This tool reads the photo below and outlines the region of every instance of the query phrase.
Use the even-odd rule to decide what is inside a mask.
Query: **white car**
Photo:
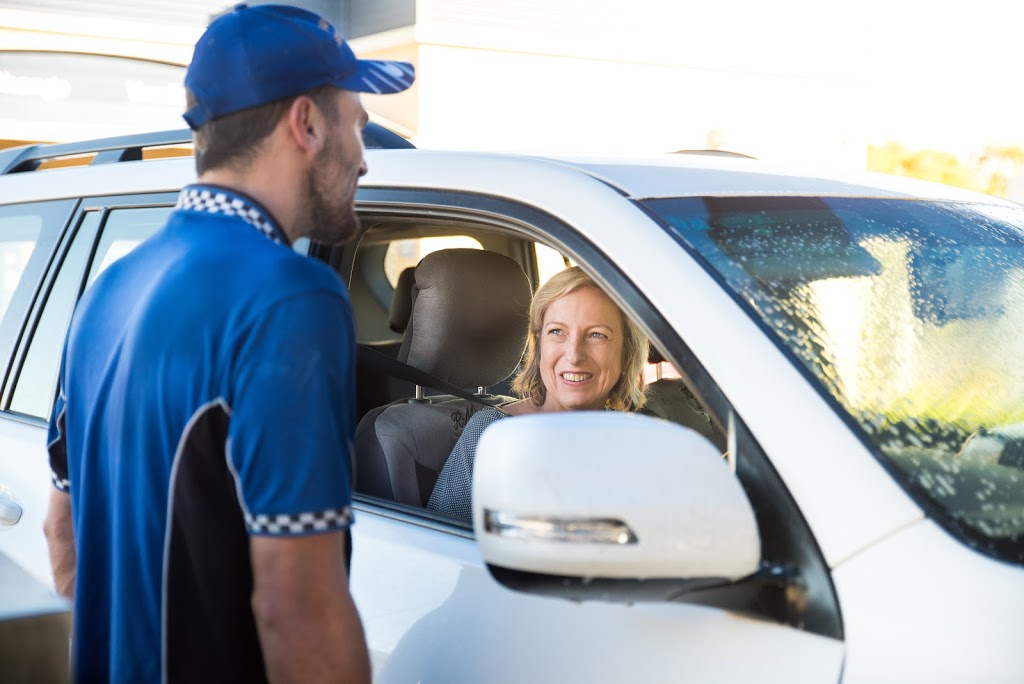
[[[880,175],[832,178],[769,166],[756,160],[685,154],[640,159],[552,158],[403,149],[372,149],[357,201],[365,232],[346,247],[296,246],[334,266],[349,285],[361,344],[396,355],[406,323],[389,315],[401,301],[400,274],[434,250],[472,247],[497,252],[519,263],[533,287],[566,263],[580,264],[642,326],[652,341],[651,414],[575,413],[502,420],[485,431],[478,456],[472,528],[423,509],[439,462],[385,453],[376,422],[414,390],[431,382],[370,364],[363,373],[352,582],[378,682],[1024,682],[1024,430],[1024,207],[994,198]],[[142,147],[188,141],[187,131],[0,153],[0,523],[0,550],[43,582],[52,582],[41,527],[50,487],[44,434],[64,333],[75,300],[100,270],[162,225],[181,187],[194,179],[192,158],[148,158]],[[416,391],[439,410],[456,436],[474,404],[436,397]],[[39,159],[96,152],[92,165],[38,170]],[[453,309],[480,301],[470,282],[449,292]],[[389,429],[419,434],[399,409]]]

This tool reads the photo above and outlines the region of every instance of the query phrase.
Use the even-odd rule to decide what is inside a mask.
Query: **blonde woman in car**
[[[472,515],[472,475],[477,445],[482,433],[491,423],[504,418],[543,412],[586,410],[638,411],[646,401],[643,368],[648,356],[649,344],[642,332],[581,268],[571,267],[553,276],[537,291],[530,309],[530,326],[523,368],[515,380],[512,389],[522,399],[498,408],[488,407],[476,413],[468,423],[441,472],[427,505],[430,509],[469,523]]]

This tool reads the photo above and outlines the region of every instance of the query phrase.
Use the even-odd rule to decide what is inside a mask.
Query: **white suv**
[[[553,269],[579,263],[641,326],[652,340],[652,415],[577,413],[501,420],[483,435],[474,483],[474,528],[442,517],[358,473],[352,580],[378,682],[746,682],[1024,682],[1024,443],[1024,209],[1012,202],[884,177],[829,178],[773,168],[755,160],[683,154],[641,159],[571,159],[372,148],[357,201],[365,232],[343,248],[305,243],[298,248],[332,265],[349,285],[361,344],[392,351],[403,338],[388,321],[401,272],[431,250],[469,246],[498,252],[520,263],[535,288]],[[102,269],[161,226],[181,187],[195,177],[191,158],[149,159],[142,147],[186,142],[187,133],[176,133],[0,152],[0,503],[0,550],[45,583],[51,581],[41,524],[50,488],[44,441],[64,332],[76,299]],[[401,382],[369,368],[360,389],[360,413],[404,396]],[[97,153],[88,166],[37,170],[40,158]],[[364,451],[356,459],[372,469],[380,455]],[[452,414],[453,431],[467,416]]]

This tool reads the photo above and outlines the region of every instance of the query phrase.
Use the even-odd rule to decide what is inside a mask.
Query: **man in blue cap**
[[[289,249],[300,236],[335,243],[352,238],[358,227],[353,205],[357,181],[366,171],[360,132],[367,119],[358,93],[394,93],[412,85],[411,64],[358,60],[334,28],[315,14],[292,7],[239,5],[213,22],[197,44],[186,77],[187,121],[194,132],[198,183],[185,188],[163,229],[104,272],[79,303],[66,340],[59,396],[52,415],[49,447],[54,488],[46,528],[57,588],[75,600],[72,665],[76,682],[369,681],[369,665],[362,627],[347,586],[350,545],[355,338],[347,292],[334,271]]]

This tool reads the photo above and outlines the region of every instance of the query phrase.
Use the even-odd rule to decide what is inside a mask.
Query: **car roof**
[[[789,166],[738,156],[714,156],[696,152],[637,157],[547,157],[552,161],[574,167],[614,187],[627,196],[637,199],[686,196],[802,196],[877,197],[1000,201],[993,197],[945,185],[900,176],[865,172],[832,171],[809,167]]]
[[[367,155],[371,172],[364,185],[387,185],[392,178],[414,183],[447,175],[439,171],[477,168],[504,177],[509,186],[533,174],[549,183],[583,174],[632,199],[714,196],[814,196],[942,199],[1005,204],[1005,200],[944,185],[884,174],[826,171],[782,165],[736,155],[710,153],[700,150],[680,153],[630,157],[563,155],[555,156],[413,149],[409,143],[380,125],[370,124],[366,133]],[[189,131],[170,131],[118,138],[57,145],[31,146],[0,151],[0,186],[12,190],[9,197],[33,198],[161,190],[174,191],[195,176],[180,169],[193,166],[192,160],[147,160],[126,174],[116,167],[142,159],[141,147],[191,140]],[[69,182],[63,191],[30,178],[40,160],[79,153],[85,150],[98,152],[91,168],[56,169],[45,172],[53,180],[63,177]],[[388,173],[374,173],[383,166]]]

